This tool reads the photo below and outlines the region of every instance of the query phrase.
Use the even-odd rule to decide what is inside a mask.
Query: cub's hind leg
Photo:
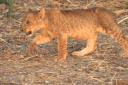
[[[95,52],[95,50],[97,46],[97,41],[96,43],[97,39],[97,36],[94,36],[94,37],[87,40],[87,44],[86,48],[83,49],[79,51],[76,51],[72,52],[72,55],[78,56],[82,56],[92,53],[94,50]]]

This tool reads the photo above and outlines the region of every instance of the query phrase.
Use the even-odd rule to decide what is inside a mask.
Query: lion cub
[[[55,9],[49,10],[51,9],[44,9],[42,8],[39,12],[35,13],[31,12],[27,14],[24,21],[23,22],[23,31],[24,31],[30,34],[35,32],[39,30],[42,30],[40,35],[36,36],[32,43],[33,44],[37,45],[44,44],[51,41],[52,39],[57,38],[58,40],[58,60],[62,61],[66,60],[67,52],[67,42],[69,37],[76,39],[85,40],[87,40],[87,44],[86,48],[82,49],[83,50],[73,52],[72,54],[78,56],[83,56],[91,53],[94,51],[95,51],[97,45],[96,45],[98,34],[101,33],[105,34],[110,36],[119,42],[120,44],[125,50],[128,54],[128,41],[119,29],[115,20],[114,19],[114,14],[107,10],[103,8],[102,8],[94,7],[96,8],[84,9],[66,10],[61,10]]]

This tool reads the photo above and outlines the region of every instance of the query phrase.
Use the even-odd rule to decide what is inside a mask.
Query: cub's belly
[[[94,33],[89,33],[82,31],[83,32],[79,31],[81,32],[78,31],[76,32],[69,33],[71,34],[69,36],[72,38],[79,40],[86,40],[92,36],[93,34]]]

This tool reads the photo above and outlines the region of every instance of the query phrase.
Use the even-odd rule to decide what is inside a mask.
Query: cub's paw
[[[38,55],[38,51],[36,50],[38,50],[37,45],[33,44],[32,44],[28,46],[26,50],[26,55],[25,53],[26,57],[34,56],[37,56]]]
[[[65,58],[58,56],[54,59],[55,62],[59,62],[67,64],[66,58]]]
[[[75,51],[71,53],[73,56],[77,56],[80,57],[84,56],[84,53],[83,53],[79,51]]]

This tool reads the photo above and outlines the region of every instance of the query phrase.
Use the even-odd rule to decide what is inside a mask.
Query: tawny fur
[[[97,8],[84,9],[66,10],[62,10],[54,9],[56,10],[45,9],[41,9],[40,11],[36,13],[31,13],[33,12],[28,13],[23,23],[23,30],[26,32],[31,33],[41,30],[42,33],[34,39],[32,43],[37,45],[44,44],[50,41],[55,38],[59,39],[58,40],[58,56],[59,60],[65,60],[67,55],[67,41],[69,37],[80,40],[87,40],[87,44],[86,48],[85,48],[80,51],[76,51],[71,54],[78,56],[83,56],[91,53],[94,51],[95,51],[97,45],[96,44],[99,33],[102,33],[110,36],[119,42],[119,43],[124,49],[128,54],[128,39],[125,38],[125,37],[120,30],[114,18],[114,14],[111,12],[105,9],[96,7]]]

